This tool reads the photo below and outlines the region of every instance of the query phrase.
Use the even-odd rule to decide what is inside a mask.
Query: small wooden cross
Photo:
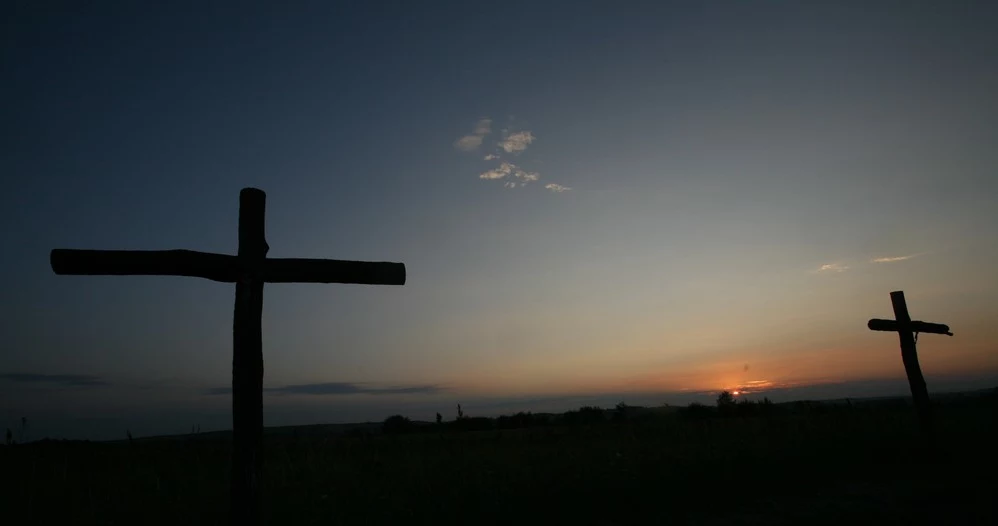
[[[895,291],[890,293],[896,320],[873,319],[869,320],[868,325],[869,330],[879,331],[898,332],[900,340],[902,359],[908,379],[917,413],[924,433],[931,443],[934,438],[931,417],[931,408],[926,384],[919,365],[916,350],[916,333],[925,333],[953,335],[947,325],[911,320],[907,307],[903,291]]]
[[[231,481],[231,523],[243,525],[259,525],[259,482],[262,469],[262,433],[263,429],[262,400],[263,365],[261,323],[264,283],[338,283],[403,285],[407,279],[403,263],[343,261],[312,259],[267,259],[268,245],[265,239],[265,192],[254,188],[244,188],[240,194],[237,256],[182,250],[150,251],[87,250],[53,249],[50,258],[52,269],[59,275],[164,275],[198,277],[221,282],[236,283],[233,335],[232,399],[233,407],[233,441]]]

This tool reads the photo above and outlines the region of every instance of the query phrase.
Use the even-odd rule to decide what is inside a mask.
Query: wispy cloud
[[[535,138],[531,131],[520,131],[509,134],[501,141],[497,144],[501,149],[508,153],[512,153],[517,154],[527,149],[527,148],[535,139]]]
[[[524,184],[537,181],[539,178],[539,174],[535,172],[527,172],[521,169],[515,168],[513,176],[521,180],[521,184]]]
[[[494,160],[499,159],[499,156],[496,154],[488,154],[482,158],[486,161]]]
[[[509,162],[502,162],[499,166],[495,168],[482,173],[479,176],[480,179],[492,180],[504,178],[512,173],[517,167]]]
[[[85,387],[104,386],[109,384],[97,376],[68,374],[49,374],[27,373],[4,373],[0,375],[0,380],[4,380],[19,383],[43,384],[67,387]]]
[[[779,388],[779,386],[768,380],[752,380],[731,388],[726,389],[738,393],[740,395],[752,394],[776,388]]]
[[[359,384],[338,382],[291,385],[265,389],[266,392],[286,394],[328,395],[361,394],[383,395],[388,394],[431,394],[443,390],[437,385],[426,385],[380,388],[365,387]]]
[[[463,151],[474,151],[480,147],[485,136],[491,133],[491,119],[487,118],[483,118],[475,123],[472,134],[466,135],[458,139],[454,143],[454,147]]]
[[[491,133],[491,126],[492,120],[488,118],[483,118],[476,122],[473,134],[481,136]]]
[[[481,146],[483,140],[483,136],[471,135],[462,137],[455,141],[454,145],[457,149],[470,152],[475,150]]]
[[[278,394],[329,395],[367,394],[374,395],[407,394],[433,394],[444,390],[439,385],[420,385],[382,388],[368,387],[359,384],[344,382],[327,382],[325,383],[299,384],[268,388],[263,388],[264,392]],[[213,395],[231,394],[231,387],[220,387],[206,390],[206,394]]]
[[[545,184],[545,188],[551,191],[556,193],[560,193],[571,190],[571,188],[563,185],[553,183]]]
[[[479,178],[489,180],[503,179],[511,175],[516,180],[511,180],[504,182],[504,187],[511,188],[522,187],[529,183],[537,181],[540,177],[538,173],[525,171],[514,164],[507,162],[502,162],[499,166],[491,170],[486,171],[479,175]]]
[[[844,264],[838,263],[831,263],[827,264],[822,264],[815,272],[822,273],[838,273],[847,271],[850,267]]]
[[[870,260],[871,263],[890,263],[902,261],[906,260],[911,259],[918,256],[923,255],[923,253],[918,253],[914,254],[901,256],[887,257],[883,257],[875,258]]]

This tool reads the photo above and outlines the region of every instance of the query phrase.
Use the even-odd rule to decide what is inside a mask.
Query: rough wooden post
[[[233,430],[233,448],[231,478],[231,523],[246,526],[254,526],[260,523],[259,503],[262,466],[262,432],[263,428],[262,397],[263,364],[262,347],[263,264],[269,248],[265,239],[265,192],[247,187],[240,192],[238,257],[242,271],[236,284],[233,332],[233,374],[232,378]]]
[[[896,329],[899,334],[902,358],[916,410],[922,429],[931,444],[934,440],[934,433],[931,414],[931,406],[927,388],[918,360],[912,324],[903,291],[893,291],[890,295],[897,325]]]

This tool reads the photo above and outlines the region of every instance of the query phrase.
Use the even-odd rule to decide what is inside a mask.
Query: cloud
[[[902,261],[907,260],[923,254],[920,253],[918,254],[914,254],[902,256],[889,257],[885,257],[875,258],[870,260],[871,263],[890,263]]]
[[[472,135],[468,135],[458,139],[454,144],[455,148],[464,151],[474,151],[482,144],[483,138],[482,136]]]
[[[437,385],[422,385],[382,388],[365,387],[360,384],[341,382],[320,383],[289,385],[280,387],[264,388],[263,391],[267,393],[284,394],[327,395],[367,394],[374,395],[401,394],[434,394],[444,389]],[[205,393],[211,395],[231,394],[231,387],[220,387],[206,390]]]
[[[571,188],[558,184],[553,183],[545,184],[545,188],[553,192],[560,193],[571,190]]]
[[[527,172],[520,169],[516,168],[513,176],[521,180],[521,185],[531,182],[536,182],[539,178],[539,174],[535,172]]]
[[[491,133],[491,119],[487,118],[483,118],[475,123],[472,134],[466,135],[458,139],[454,143],[454,147],[463,151],[473,151],[479,148],[483,141],[484,136]]]
[[[292,385],[281,387],[264,389],[268,392],[286,394],[331,395],[354,394],[372,394],[376,395],[391,394],[408,394],[412,393],[429,394],[441,391],[440,386],[428,385],[382,388],[371,388],[351,383],[335,382],[323,383]]]
[[[534,182],[538,180],[540,176],[538,173],[525,171],[514,164],[507,162],[502,162],[499,166],[491,170],[486,171],[479,175],[479,179],[493,180],[502,179],[511,175],[517,180],[512,180],[504,182],[504,187],[509,188],[513,188],[525,186],[528,183]]]
[[[519,132],[515,132],[506,136],[505,139],[499,142],[498,146],[508,153],[519,153],[527,149],[527,148],[535,139],[531,131],[521,131]]]
[[[474,134],[481,136],[491,133],[491,119],[487,118],[481,118],[475,125]]]
[[[487,161],[499,159],[499,156],[496,154],[487,154],[484,158],[485,161]]]
[[[515,170],[519,170],[516,166],[507,162],[502,162],[498,167],[480,174],[478,178],[489,180],[501,179],[511,174]]]
[[[846,265],[838,263],[832,263],[828,264],[824,264],[819,267],[815,272],[822,273],[833,272],[838,273],[843,272],[849,269],[850,267]]]
[[[20,383],[47,384],[55,385],[65,387],[85,387],[104,386],[109,384],[98,377],[89,375],[59,374],[15,373],[5,373],[0,375],[0,380],[5,380]]]
[[[739,395],[756,394],[774,389],[786,388],[792,384],[775,384],[774,382],[767,380],[753,380],[732,386],[726,387],[723,389]]]

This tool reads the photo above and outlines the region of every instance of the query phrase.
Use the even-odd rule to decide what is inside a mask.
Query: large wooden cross
[[[403,285],[407,279],[403,263],[345,261],[310,259],[267,259],[268,245],[265,239],[265,193],[259,189],[245,188],[240,194],[237,256],[182,250],[149,251],[87,250],[54,249],[49,259],[54,273],[62,275],[162,275],[198,277],[220,282],[236,283],[233,335],[232,401],[233,413],[233,442],[231,474],[231,519],[233,524],[254,525],[260,522],[259,510],[260,476],[262,469],[262,391],[263,367],[261,321],[264,283],[338,283]]]
[[[890,295],[896,320],[873,319],[869,320],[868,325],[869,330],[880,331],[897,332],[900,340],[902,359],[912,394],[913,400],[923,431],[931,442],[934,438],[931,418],[931,407],[926,384],[919,365],[916,350],[916,334],[924,333],[953,335],[947,325],[911,320],[907,307],[903,291],[893,291]]]

